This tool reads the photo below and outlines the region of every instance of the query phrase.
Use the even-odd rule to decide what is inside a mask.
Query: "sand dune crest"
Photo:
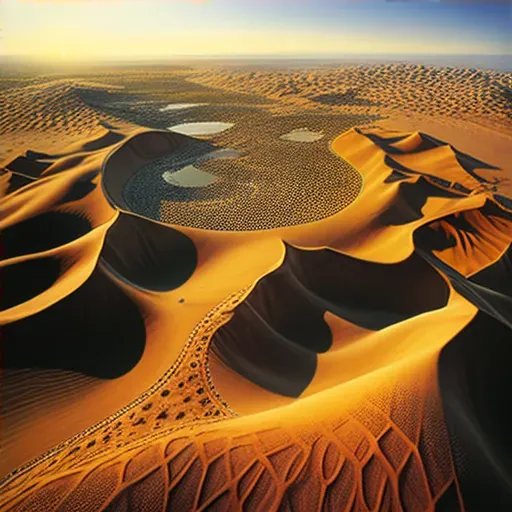
[[[103,90],[102,84],[57,80],[6,91],[5,97],[12,114],[0,113],[0,131],[6,134],[11,154],[0,177],[4,193],[0,209],[2,289],[0,315],[3,360],[1,413],[3,422],[0,504],[1,510],[232,510],[477,510],[494,499],[511,504],[510,465],[506,441],[510,425],[503,408],[510,390],[507,370],[512,312],[511,263],[512,214],[498,194],[499,168],[422,131],[396,131],[361,126],[341,133],[330,144],[328,179],[347,186],[336,191],[343,198],[333,211],[321,208],[309,217],[300,215],[311,204],[307,189],[286,217],[269,203],[272,187],[258,160],[250,195],[242,183],[231,198],[250,206],[245,229],[237,215],[222,217],[232,204],[215,189],[205,201],[166,201],[158,188],[143,190],[160,200],[155,216],[136,211],[127,193],[147,166],[195,147],[198,157],[227,149],[238,122],[215,142],[199,141],[174,132],[139,127],[86,103],[87,91]],[[198,72],[190,80],[228,89],[257,90],[291,108],[342,108],[369,113],[379,98],[389,98],[392,110],[412,99],[395,85],[404,74],[428,87],[432,74],[458,84],[465,78],[457,72],[405,66],[366,67],[361,75],[349,69],[338,90],[319,95],[313,78],[278,75],[269,88],[268,72],[237,76],[221,72]],[[497,89],[504,77],[490,73],[471,76],[477,85],[463,115],[485,116],[491,107],[476,101],[484,94],[483,79]],[[282,148],[282,156],[314,159],[309,149],[276,137],[273,148]],[[25,127],[63,140],[26,148],[21,141]],[[385,78],[382,92],[372,88],[376,73]],[[336,71],[318,74],[327,84],[338,78]],[[305,146],[328,151],[321,140]],[[178,222],[171,209],[184,203]],[[454,96],[439,111],[458,104]]]

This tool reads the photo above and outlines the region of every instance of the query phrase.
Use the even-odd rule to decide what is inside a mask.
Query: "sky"
[[[474,0],[371,1],[314,0],[0,0],[0,55],[15,55],[54,60],[169,59],[192,56],[286,56],[295,57],[335,56],[341,57],[357,54],[512,54],[512,15],[509,0],[479,2]]]

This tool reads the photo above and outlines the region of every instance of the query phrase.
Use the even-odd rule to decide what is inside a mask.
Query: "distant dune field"
[[[512,510],[509,400],[512,327],[512,77],[511,73],[408,65],[349,66],[335,68],[288,69],[129,67],[68,74],[38,75],[15,86],[1,87],[0,236],[1,413],[0,504],[1,511],[260,510],[405,511]]]

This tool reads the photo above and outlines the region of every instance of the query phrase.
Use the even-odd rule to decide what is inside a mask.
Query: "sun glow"
[[[326,0],[300,2],[301,9],[291,9],[289,0],[276,0],[272,2],[221,0],[213,2],[197,1],[154,1],[152,9],[147,10],[148,0],[112,1],[29,1],[2,0],[2,23],[6,28],[2,35],[0,54],[28,56],[51,60],[81,61],[85,60],[163,58],[198,55],[341,55],[357,53],[508,54],[511,50],[509,40],[510,24],[507,20],[507,11],[498,6],[465,8],[433,2],[384,2],[360,3]]]

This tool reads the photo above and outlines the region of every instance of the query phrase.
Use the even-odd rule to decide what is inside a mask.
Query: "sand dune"
[[[79,146],[84,145],[83,150],[94,149],[98,144],[97,138],[107,146],[116,135],[105,133],[104,123],[129,129],[129,124],[90,106],[83,101],[80,94],[80,89],[89,87],[85,84],[80,87],[73,81],[64,79],[38,83],[20,88],[15,88],[2,91],[2,111],[0,115],[0,134],[2,138],[2,147],[0,151],[0,161],[4,164],[12,159],[11,155],[28,150],[36,154],[42,151],[58,154],[74,143]],[[83,140],[88,138],[92,138],[91,143]]]
[[[433,117],[451,116],[474,121],[497,122],[505,127],[510,123],[511,107],[506,94],[511,84],[510,73],[446,67],[440,68],[430,66],[407,64],[387,64],[383,65],[351,65],[313,69],[308,74],[302,70],[278,70],[240,71],[229,69],[198,70],[189,80],[210,86],[241,92],[256,93],[286,102],[299,103],[305,108],[326,109],[342,109],[346,112],[367,112],[379,114],[397,111],[405,111],[409,113],[427,114]]]
[[[269,129],[272,149],[282,149],[282,176],[274,176],[259,144],[235,147],[245,157],[243,176],[257,184],[252,195],[231,183],[242,209],[217,196],[164,202],[161,187],[166,187],[158,161],[181,163],[187,150],[195,153],[205,173],[226,164],[199,157],[231,147],[238,123],[217,140],[201,141],[173,132],[141,127],[85,103],[80,88],[104,90],[101,78],[77,84],[64,80],[9,90],[6,99],[18,107],[0,119],[11,152],[0,179],[1,278],[2,372],[0,377],[2,428],[0,509],[13,511],[140,510],[483,510],[488,502],[512,506],[508,433],[511,426],[503,405],[511,392],[508,376],[512,314],[511,261],[512,213],[496,179],[503,170],[496,164],[424,131],[399,131],[365,125],[336,132],[336,137],[307,144],[282,140],[282,119]],[[325,90],[320,98],[307,81],[290,74],[271,78],[258,71],[247,77],[193,73],[190,79],[228,88],[253,88],[287,104],[330,106],[341,100],[361,110],[376,99],[387,101],[386,90],[370,90],[363,100],[341,83],[331,91],[337,71],[318,74]],[[476,100],[489,94],[482,84],[491,83],[492,102],[468,104],[466,112],[476,116],[498,111],[506,75],[385,66],[346,71],[355,88],[397,72],[428,88],[440,73],[456,83],[467,80],[477,85]],[[330,165],[318,187],[292,197],[295,204],[273,206],[273,199],[286,196],[285,181],[296,175],[291,191],[321,179],[322,161]],[[159,208],[134,211],[132,195],[143,182],[147,188],[138,191]],[[338,203],[315,207],[323,187],[340,196]],[[160,181],[137,180],[155,164]],[[22,132],[28,127],[38,135],[22,143]],[[508,113],[499,111],[493,119],[499,125]],[[396,104],[412,99],[402,90]],[[456,96],[443,98],[449,109]],[[57,145],[50,140],[63,129]]]
[[[101,262],[118,277],[139,288],[156,291],[168,291],[177,288],[186,282],[194,272],[197,261],[197,251],[191,240],[185,235],[176,230],[145,221],[136,217],[121,213],[119,218],[107,234],[101,257]]]
[[[364,329],[378,331],[430,310],[439,309],[446,305],[449,293],[448,285],[429,265],[415,255],[399,264],[387,265],[366,262],[330,251],[300,251],[290,247],[280,268],[262,279],[236,310],[232,320],[216,332],[212,340],[211,350],[223,363],[264,388],[282,395],[297,397],[303,393],[314,376],[318,377],[317,354],[328,352],[334,342],[330,328],[323,320],[326,311]],[[236,410],[237,400],[233,397],[229,402]],[[214,381],[219,386],[223,385],[215,379],[215,371],[212,367]]]

